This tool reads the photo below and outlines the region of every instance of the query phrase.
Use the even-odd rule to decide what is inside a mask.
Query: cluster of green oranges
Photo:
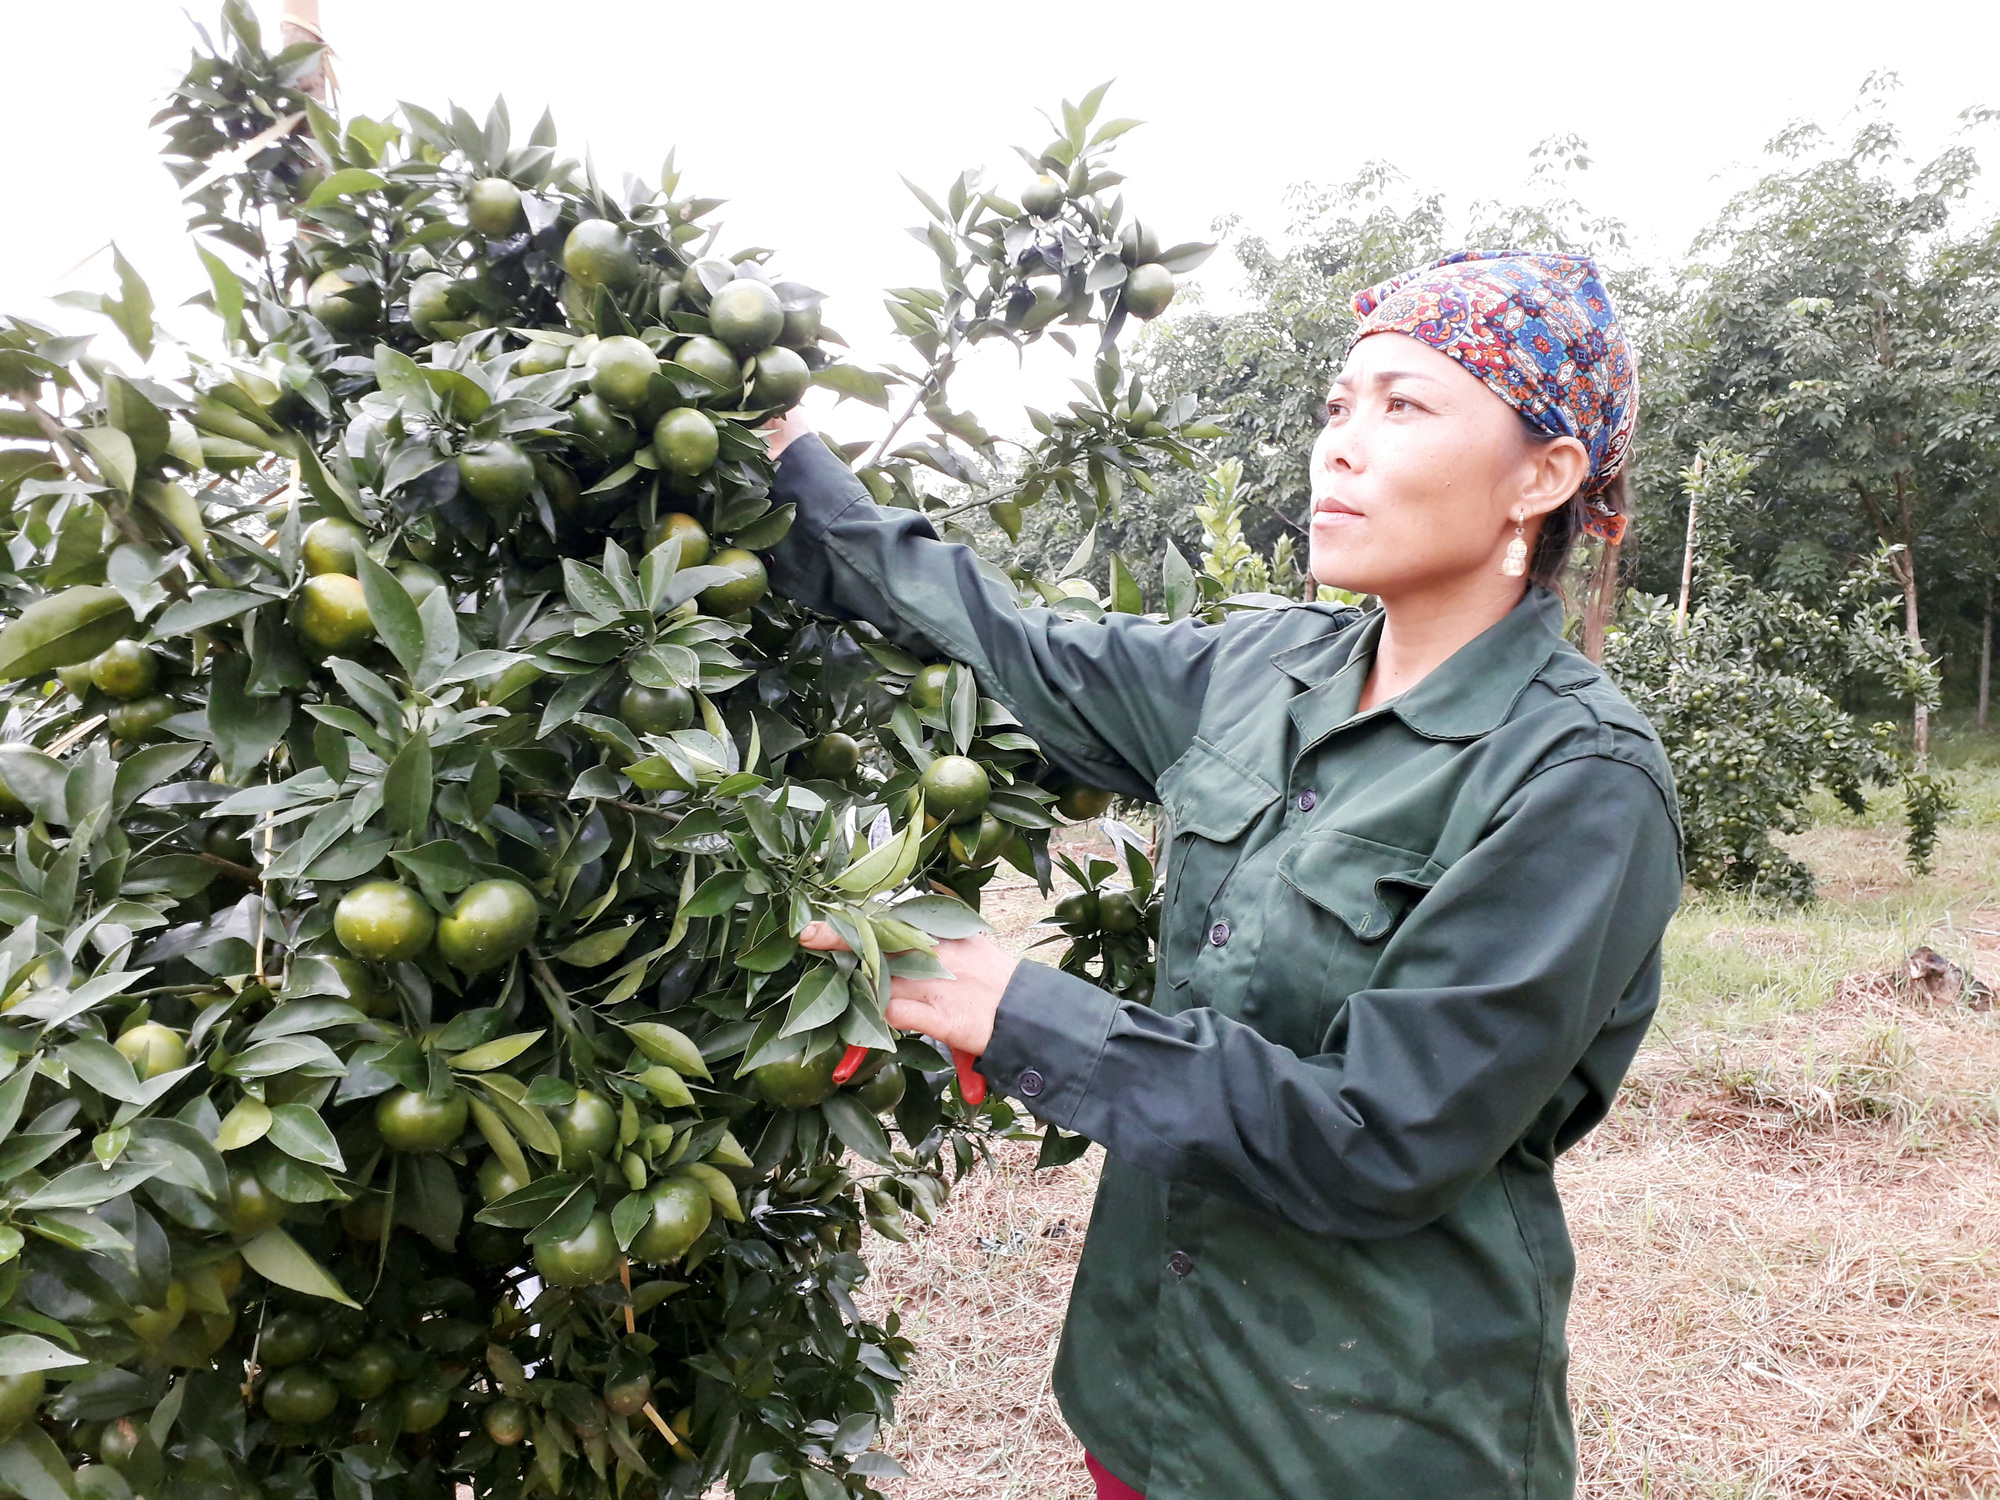
[[[57,677],[72,695],[89,707],[101,705],[107,730],[115,739],[139,745],[159,736],[165,721],[178,711],[174,700],[160,689],[161,661],[159,655],[133,639],[113,641],[101,653],[82,663],[58,669]]]
[[[1120,296],[1126,311],[1146,322],[1165,312],[1176,294],[1177,285],[1172,271],[1159,261],[1163,251],[1156,233],[1136,219],[1120,232],[1120,255],[1127,269]],[[1036,218],[1047,220],[1057,216],[1071,196],[1067,183],[1051,174],[1042,172],[1021,192],[1022,207]]]

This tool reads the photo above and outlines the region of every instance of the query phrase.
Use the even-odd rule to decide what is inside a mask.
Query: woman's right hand
[[[768,423],[763,428],[769,454],[775,460],[796,439],[813,431],[801,408],[796,406]]]

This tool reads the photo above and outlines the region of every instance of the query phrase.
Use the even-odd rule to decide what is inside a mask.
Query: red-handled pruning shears
[[[987,1083],[983,1075],[976,1070],[974,1057],[954,1047],[951,1053],[962,1095],[969,1107],[976,1108],[983,1104],[987,1091]],[[835,1085],[844,1085],[854,1076],[867,1056],[869,1048],[849,1043],[832,1076]]]

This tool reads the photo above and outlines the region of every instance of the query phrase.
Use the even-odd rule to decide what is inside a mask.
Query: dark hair
[[[1531,582],[1552,588],[1560,588],[1574,543],[1582,534],[1587,511],[1584,493],[1580,490],[1562,505],[1544,515],[1528,569]],[[1624,475],[1621,471],[1602,493],[1602,497],[1618,515],[1628,514],[1628,500]],[[1523,431],[1530,441],[1540,446],[1552,442],[1559,434],[1548,432],[1520,414]]]

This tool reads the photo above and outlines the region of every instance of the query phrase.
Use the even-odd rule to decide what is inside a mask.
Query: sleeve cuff
[[[865,487],[816,434],[808,433],[791,442],[778,457],[771,498],[775,504],[792,503],[797,507],[793,531],[817,543],[848,509],[870,497]]]
[[[976,1066],[989,1082],[1018,1099],[1038,1118],[1068,1129],[1088,1094],[1120,1003],[1107,992],[1064,971],[1024,959],[1016,967],[996,1014],[992,1038]]]

